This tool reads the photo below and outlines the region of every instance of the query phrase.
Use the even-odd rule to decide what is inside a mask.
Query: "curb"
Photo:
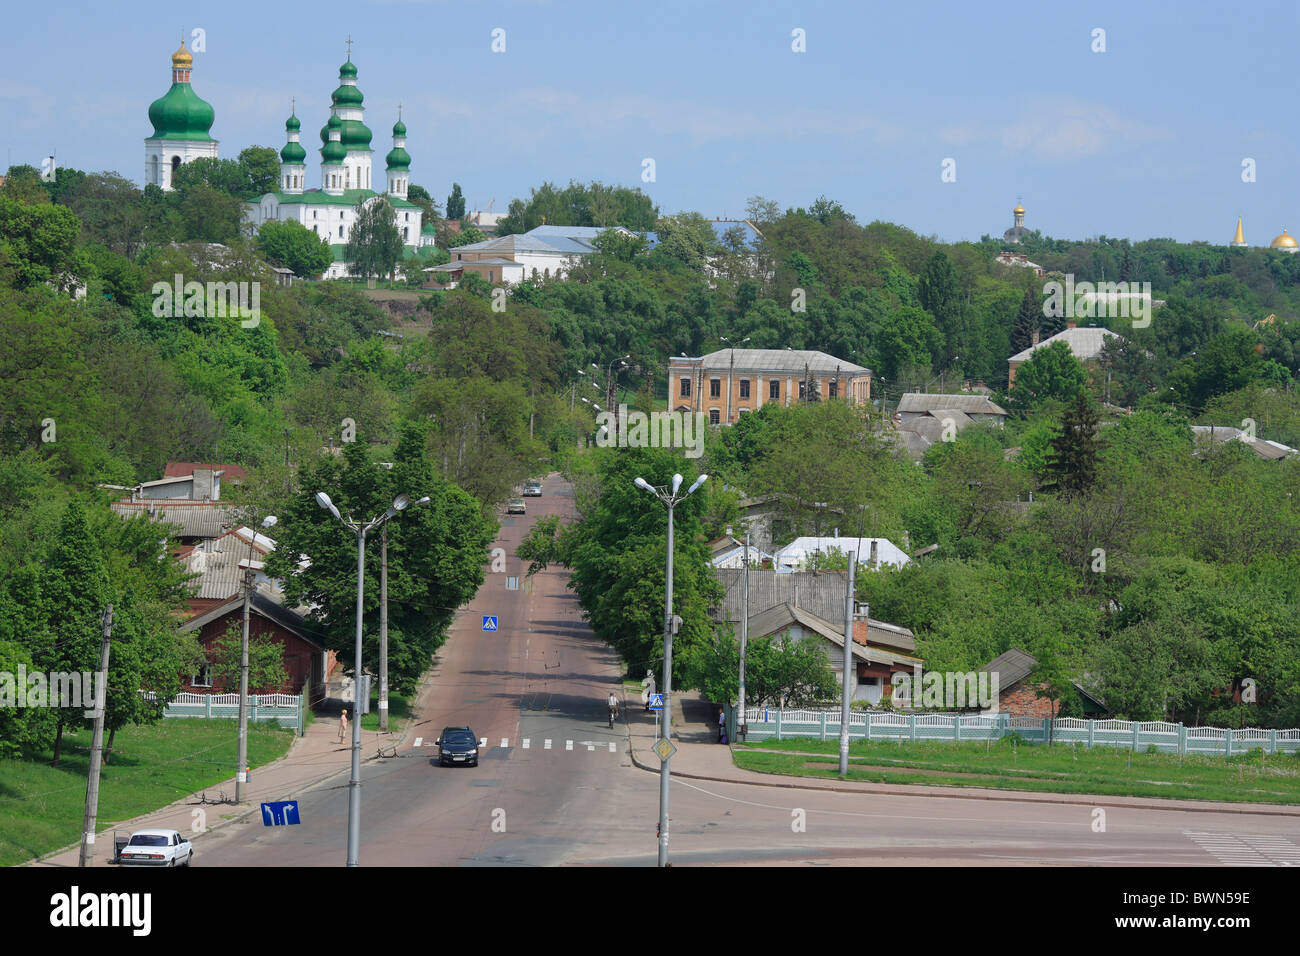
[[[923,784],[909,785],[918,789],[885,788],[868,790],[858,786],[809,786],[804,784],[731,778],[673,771],[672,777],[718,783],[788,789],[797,789],[869,795],[945,798],[1007,802],[1072,805],[1118,809],[1141,809],[1191,813],[1211,813],[1300,817],[1300,808],[1279,808],[1273,805],[1229,805],[1210,807],[1188,807],[1175,802],[1134,804],[1113,802],[1112,796],[1089,799],[1083,794],[1035,795],[1026,791],[993,791],[962,793],[935,793]],[[659,768],[642,763],[629,742],[629,750],[634,766],[647,772],[660,773]],[[754,770],[745,772],[781,776],[790,776],[767,771]],[[1155,801],[1159,798],[1130,798]],[[807,779],[822,780],[828,778],[814,777]]]

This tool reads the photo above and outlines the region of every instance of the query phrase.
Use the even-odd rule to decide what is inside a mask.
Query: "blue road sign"
[[[262,814],[264,825],[269,826],[296,825],[301,823],[297,801],[280,801],[280,802],[261,803]]]
[[[482,619],[482,631],[498,631],[498,620],[496,616],[488,616],[484,615]]]
[[[649,706],[651,710],[661,710],[663,707],[663,699],[664,695],[660,693],[650,695]]]

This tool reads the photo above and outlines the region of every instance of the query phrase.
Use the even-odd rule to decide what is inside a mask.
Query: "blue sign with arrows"
[[[281,801],[277,802],[262,803],[261,808],[264,825],[270,826],[296,825],[301,823],[297,801]]]
[[[496,616],[482,616],[482,631],[498,631],[498,620]]]

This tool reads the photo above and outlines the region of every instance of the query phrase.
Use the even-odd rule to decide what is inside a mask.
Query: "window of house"
[[[687,377],[682,377],[680,380],[680,397],[690,397],[691,393],[691,380]]]
[[[740,393],[739,397],[743,399],[748,399],[750,396],[750,382],[746,379],[741,379],[739,383]]]
[[[780,382],[777,380],[771,380],[769,383],[769,400],[779,400],[780,396]]]
[[[838,381],[833,379],[829,384],[829,398],[835,398],[838,396]]]
[[[714,408],[709,410],[709,421],[711,425],[716,425],[720,424],[720,412],[718,408]]]
[[[212,687],[212,674],[211,665],[206,662],[199,666],[198,670],[193,676],[191,682],[193,686],[200,687]]]
[[[710,397],[715,398],[720,397],[720,379],[710,379]]]
[[[806,382],[802,380],[799,383],[798,396],[800,400],[804,400],[806,396]]]

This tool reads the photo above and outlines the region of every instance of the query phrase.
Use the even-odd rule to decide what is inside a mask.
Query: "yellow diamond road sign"
[[[662,738],[653,747],[654,751],[659,755],[662,761],[668,761],[678,748],[667,738]]]

